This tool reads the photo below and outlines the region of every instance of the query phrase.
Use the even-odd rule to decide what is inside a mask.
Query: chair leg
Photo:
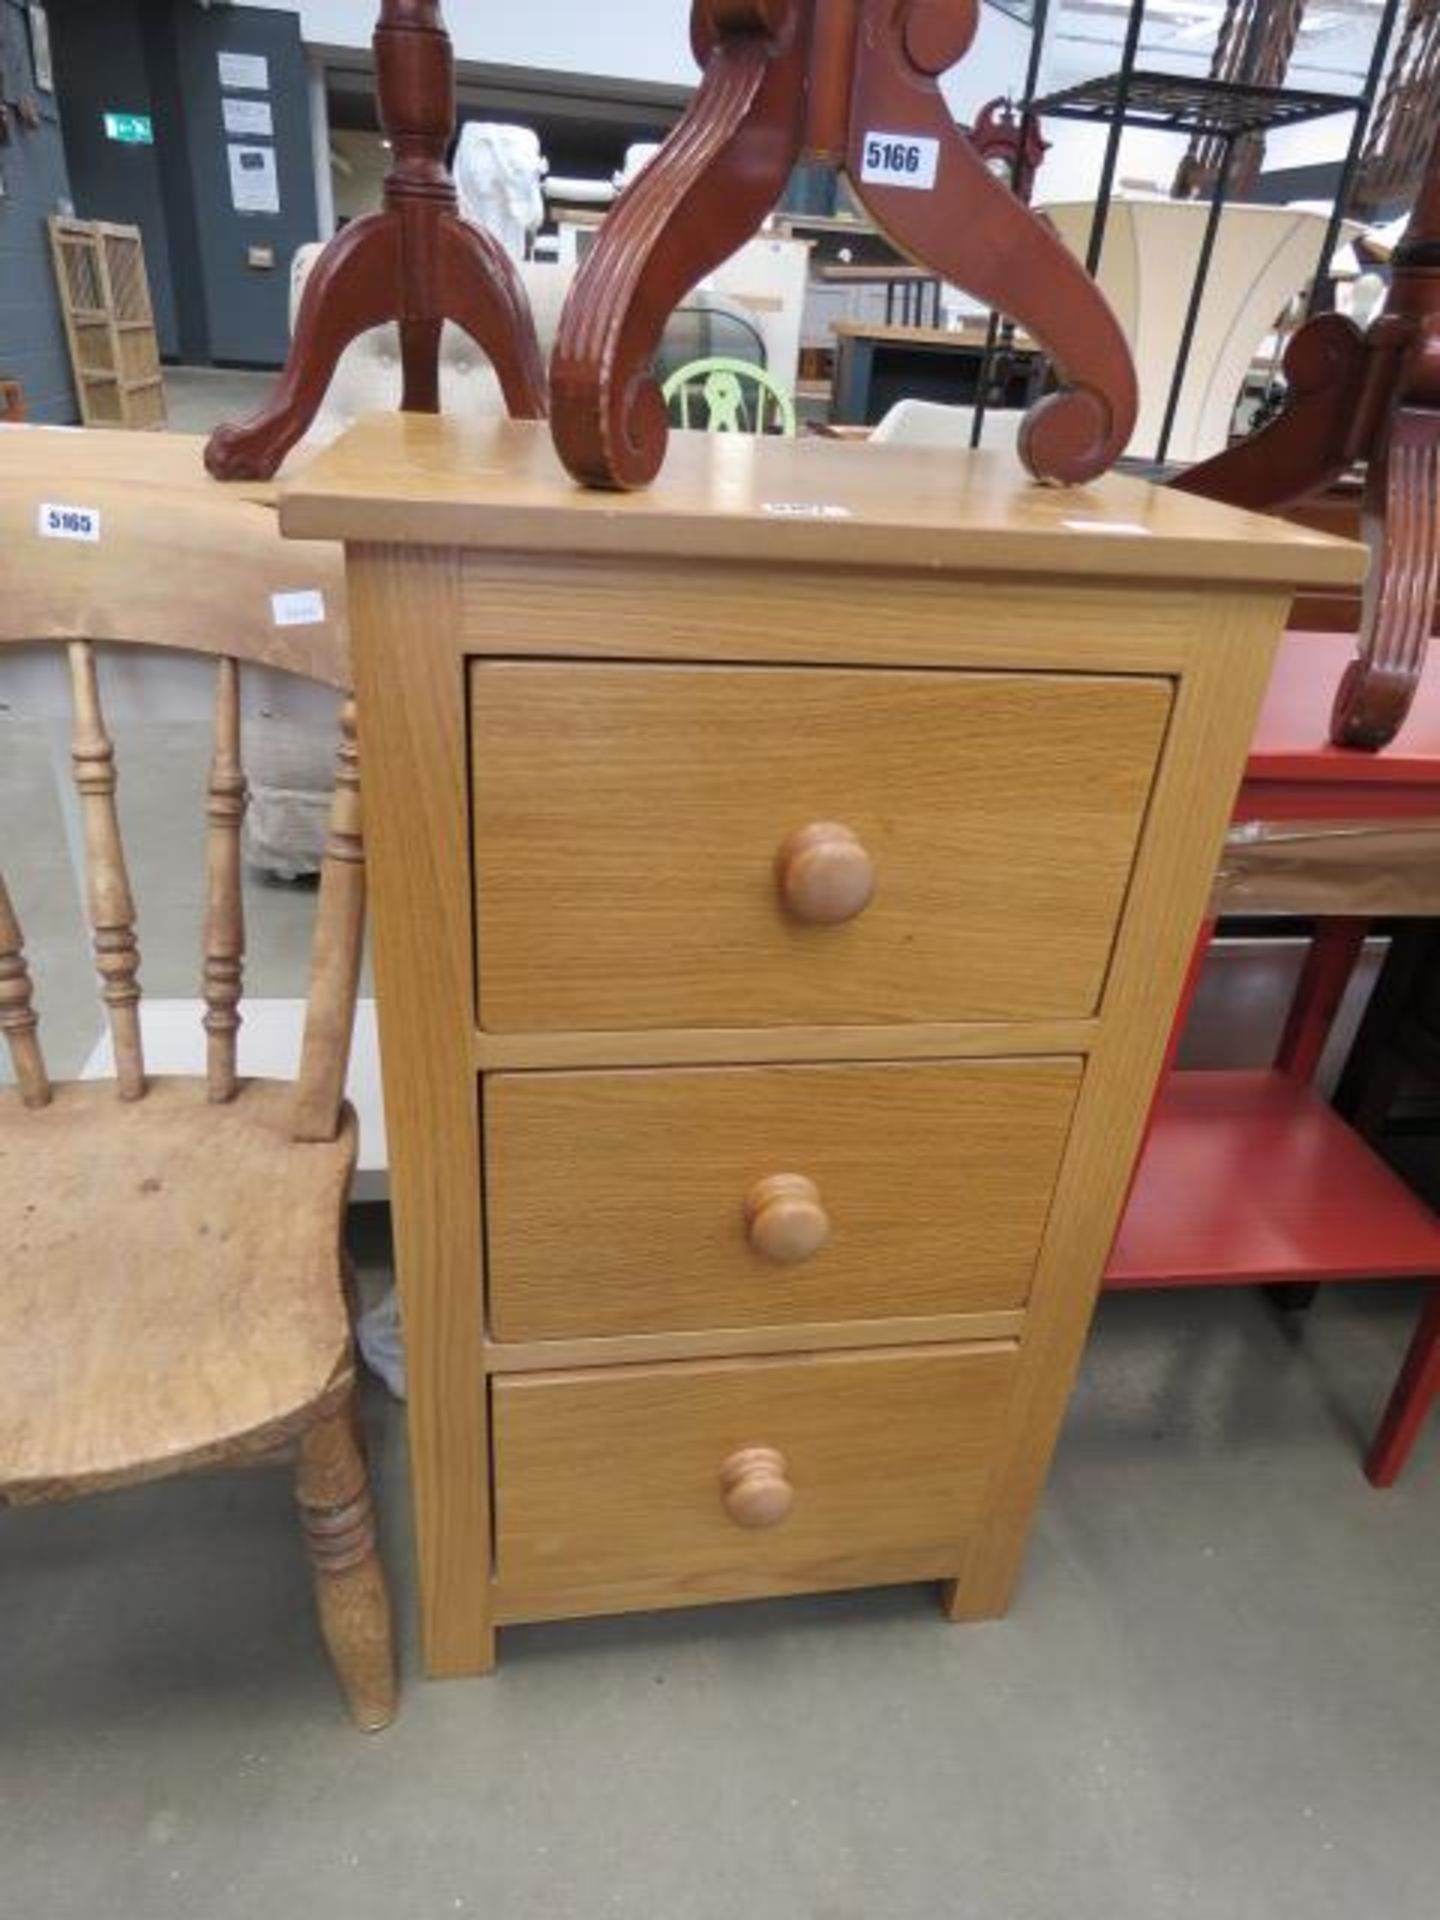
[[[310,1428],[300,1442],[297,1489],[303,1529],[314,1573],[321,1631],[354,1721],[364,1731],[379,1731],[394,1719],[397,1701],[396,1663],[388,1589],[376,1548],[374,1515],[367,1468],[359,1440],[354,1389],[342,1407]]]
[[[1440,1395],[1440,1284],[1432,1292],[1365,1464],[1366,1475],[1380,1489],[1393,1486],[1405,1464],[1433,1403]]]

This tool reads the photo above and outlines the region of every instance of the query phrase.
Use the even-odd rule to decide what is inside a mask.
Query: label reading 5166
[[[40,537],[95,542],[100,541],[101,517],[98,509],[61,504],[41,503],[38,509],[38,533]]]
[[[938,139],[890,132],[867,132],[863,145],[861,183],[884,184],[928,191],[934,189],[938,168],[939,144]]]

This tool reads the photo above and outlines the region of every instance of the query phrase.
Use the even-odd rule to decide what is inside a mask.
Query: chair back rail
[[[342,549],[331,543],[281,540],[272,508],[230,495],[199,473],[193,484],[149,484],[102,472],[98,477],[50,470],[57,456],[50,445],[37,450],[37,473],[26,472],[32,429],[9,429],[0,444],[0,646],[76,639],[218,656],[270,667],[344,691],[350,679]],[[67,502],[93,513],[99,537],[92,541],[40,537],[36,512],[46,501]],[[290,625],[300,594],[308,597],[304,621]]]

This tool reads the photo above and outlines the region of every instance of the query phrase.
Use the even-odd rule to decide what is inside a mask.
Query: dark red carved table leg
[[[558,333],[550,371],[552,424],[558,452],[575,478],[596,487],[643,487],[660,471],[668,437],[667,412],[649,368],[668,317],[685,293],[754,233],[779,196],[801,149],[808,42],[807,4],[793,0],[698,0],[691,33],[704,73],[697,95],[672,136],[612,209],[572,286]]]
[[[1440,140],[1437,135],[1420,195],[1396,254],[1388,310],[1364,333],[1336,314],[1320,316],[1299,329],[1285,357],[1291,392],[1285,410],[1262,430],[1182,474],[1173,486],[1254,510],[1283,508],[1323,488],[1358,460],[1367,462],[1364,530],[1372,555],[1355,658],[1340,683],[1330,726],[1334,745],[1375,750],[1391,744],[1409,712],[1424,668],[1440,582]]]
[[[463,327],[492,361],[511,414],[540,419],[546,412],[544,374],[528,298],[514,265],[495,238],[461,218],[444,157],[454,125],[454,59],[437,0],[383,0],[374,40],[381,125],[391,140],[395,164],[386,181],[384,210],[347,226],[327,247],[307,282],[285,371],[266,407],[248,423],[218,428],[206,447],[206,466],[218,479],[267,478],[315,418],[340,356],[357,335],[389,321],[399,322],[404,379],[402,405],[409,411],[438,411],[440,340],[446,319]]]
[[[1076,391],[1050,395],[1031,416],[1021,445],[1039,478],[1070,482],[1088,480],[1113,461],[1130,435],[1137,407],[1134,371],[1122,333],[1097,289],[1051,231],[997,181],[952,121],[937,82],[973,38],[979,0],[693,0],[692,35],[704,77],[696,99],[660,153],[617,204],[576,278],[560,327],[551,372],[555,439],[569,470],[590,485],[633,488],[652,480],[663,459],[668,426],[648,368],[667,316],[691,285],[756,231],[799,156],[840,166],[890,239],[925,266],[986,298],[1024,324],[1076,381]],[[917,178],[903,180],[906,156],[914,154]]]
[[[870,57],[857,62],[846,167],[859,198],[883,230],[902,249],[1022,325],[1046,350],[1071,384],[1041,400],[1022,425],[1018,451],[1035,478],[1068,483],[1088,481],[1114,464],[1131,438],[1138,411],[1138,384],[1124,333],[1083,266],[1047,225],[1036,217],[992,174],[971,142],[959,131],[939,88],[939,77],[968,50],[978,23],[978,0],[864,0],[860,31]],[[900,179],[867,180],[867,145],[879,130],[935,142],[937,171],[933,191],[917,190]]]

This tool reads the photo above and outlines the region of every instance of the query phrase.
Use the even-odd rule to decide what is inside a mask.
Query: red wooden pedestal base
[[[492,361],[512,416],[541,419],[546,407],[544,373],[528,297],[513,262],[492,235],[462,219],[444,156],[454,124],[453,55],[436,0],[384,0],[374,40],[381,124],[394,148],[395,165],[385,184],[385,210],[350,223],[327,247],[307,281],[285,370],[267,406],[249,422],[217,428],[206,447],[208,471],[221,480],[269,478],[314,420],[342,352],[358,335],[392,321],[399,325],[404,383],[402,405],[408,411],[436,412],[439,407],[439,357],[443,325],[448,320],[463,328]]]
[[[1050,353],[1072,385],[1041,400],[1021,429],[1020,452],[1036,477],[1069,484],[1090,480],[1115,462],[1133,431],[1138,402],[1135,374],[1124,336],[1099,291],[1057,236],[993,176],[973,144],[957,127],[940,90],[939,79],[968,49],[978,24],[979,0],[693,0],[691,39],[704,74],[695,99],[672,136],[616,203],[580,269],[564,312],[550,369],[556,446],[569,470],[587,485],[620,488],[648,485],[663,463],[669,424],[650,366],[666,320],[685,293],[754,234],[777,201],[797,160],[841,167],[856,197],[900,251],[1016,320]]]

